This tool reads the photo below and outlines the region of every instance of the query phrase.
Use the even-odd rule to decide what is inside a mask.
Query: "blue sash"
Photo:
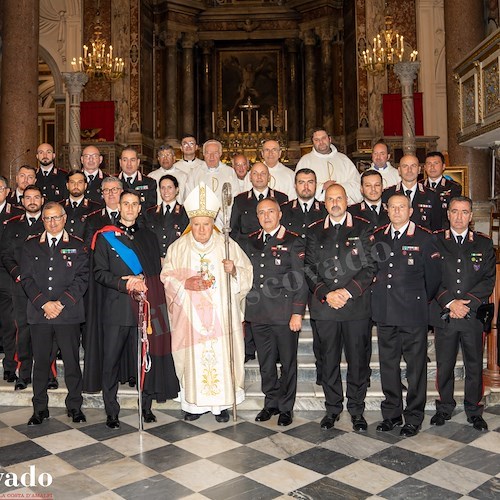
[[[142,266],[134,250],[130,248],[120,241],[115,235],[115,232],[108,232],[102,233],[103,236],[108,242],[116,251],[120,257],[124,262],[130,269],[134,275],[139,275],[142,271]]]

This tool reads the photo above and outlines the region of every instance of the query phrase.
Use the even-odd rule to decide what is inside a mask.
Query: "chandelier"
[[[362,51],[363,59],[362,67],[373,74],[381,75],[385,73],[387,67],[391,67],[398,62],[405,60],[405,46],[404,37],[393,29],[393,19],[391,15],[386,14],[385,19],[385,28],[378,35],[373,38],[373,46]],[[418,53],[416,50],[412,50],[406,59],[412,62],[416,60]]]
[[[109,81],[113,81],[121,78],[124,74],[124,60],[120,57],[113,57],[113,48],[110,44],[107,48],[107,41],[102,36],[102,25],[100,19],[99,5],[98,6],[94,23],[94,33],[90,41],[90,47],[83,44],[83,55],[79,59],[73,58],[71,64],[74,71],[80,71],[86,73],[90,79],[95,78],[103,78]]]

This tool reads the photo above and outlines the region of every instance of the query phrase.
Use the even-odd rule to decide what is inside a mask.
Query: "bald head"
[[[250,181],[254,189],[260,192],[264,191],[268,185],[270,177],[269,170],[265,164],[261,162],[256,162],[252,167],[249,175]]]

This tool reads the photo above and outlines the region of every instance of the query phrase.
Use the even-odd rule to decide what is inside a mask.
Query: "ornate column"
[[[80,128],[80,103],[81,93],[85,84],[87,83],[88,77],[85,73],[79,72],[68,72],[62,74],[70,99],[69,122],[69,160],[70,168],[79,168],[80,166],[81,147]]]
[[[415,155],[416,151],[415,130],[415,120],[413,94],[413,83],[420,67],[420,62],[416,61],[414,62],[400,62],[394,65],[394,71],[401,84],[402,90],[402,117],[403,139],[403,153]]]
[[[166,119],[166,128],[167,142],[176,142],[178,139],[178,132],[177,128],[178,118],[178,109],[177,111],[178,99],[177,72],[177,44],[179,33],[174,31],[169,30],[166,34],[165,39],[165,43],[167,48],[166,77],[167,96],[166,99],[167,110]]]
[[[286,39],[286,44],[288,56],[288,96],[287,100],[288,120],[288,127],[289,141],[299,141],[299,126],[300,118],[299,109],[297,105],[299,92],[298,85],[298,70],[297,59],[298,39]]]
[[[316,93],[315,89],[316,75],[316,68],[315,53],[314,49],[316,44],[316,38],[314,33],[311,29],[302,33],[302,38],[305,45],[305,55],[304,53],[305,62],[305,140],[309,141],[312,130],[317,124],[316,109]]]
[[[193,64],[194,60],[193,55],[193,48],[196,41],[196,37],[194,33],[185,33],[182,41],[183,55],[183,133],[195,133],[195,119],[194,96],[194,69]]]
[[[39,28],[39,0],[28,2],[19,2],[15,0],[3,0],[0,8],[2,17],[2,57],[1,90],[0,150],[3,160],[0,164],[0,173],[9,179],[13,179],[17,166],[28,161],[26,155],[30,152],[32,159],[38,144],[38,130],[37,126],[38,106],[38,50]]]
[[[477,150],[470,147],[459,146],[457,139],[457,135],[460,129],[460,119],[458,102],[457,87],[454,77],[454,69],[485,37],[484,2],[471,2],[467,0],[444,0],[444,24],[446,55],[446,84],[448,128],[448,150],[450,165],[467,165],[470,173],[470,190],[469,194],[475,202],[481,200],[486,201],[489,196],[489,173],[490,159],[488,150]],[[463,24],[466,19],[466,28]]]
[[[317,30],[321,43],[322,90],[322,121],[320,125],[324,126],[328,130],[330,134],[333,134],[333,126],[334,122],[333,113],[333,65],[332,50],[333,30],[333,26],[323,26]]]
[[[202,49],[201,87],[202,97],[202,137],[198,139],[201,142],[213,137],[211,121],[211,115],[212,111],[217,113],[217,111],[212,103],[211,83],[212,73],[212,67],[211,63],[212,57],[213,41],[203,41],[201,45]]]

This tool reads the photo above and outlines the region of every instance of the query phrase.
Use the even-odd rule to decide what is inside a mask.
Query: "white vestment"
[[[186,160],[182,159],[175,162],[174,167],[184,172],[189,175],[193,172],[195,172],[198,168],[204,164],[204,161],[196,157],[192,160]]]
[[[339,151],[331,144],[331,152],[327,154],[318,153],[314,148],[311,152],[304,155],[297,164],[295,171],[296,172],[303,168],[309,168],[315,172],[317,179],[317,187],[316,198],[321,201],[324,201],[323,185],[327,180],[332,180],[344,187],[348,198],[348,205],[358,203],[363,199],[360,190],[360,175],[356,167],[348,157]]]
[[[179,169],[177,169],[174,164],[171,169],[164,169],[162,166],[148,174],[148,177],[155,179],[157,183],[157,203],[158,205],[162,203],[162,199],[160,193],[159,180],[165,175],[171,175],[176,178],[179,184],[179,194],[177,195],[177,199],[181,205],[182,204],[186,195],[185,190],[187,182],[188,175]]]
[[[376,168],[373,163],[369,170],[374,170],[380,173],[382,177],[383,181],[383,189],[387,189],[389,187],[396,185],[401,182],[401,178],[399,174],[398,169],[392,166],[390,162],[386,162],[386,166],[383,168]]]
[[[273,167],[269,167],[270,179],[268,184],[270,188],[283,193],[287,195],[289,200],[295,199],[297,196],[295,189],[295,176],[294,171],[284,165],[280,161]],[[249,172],[245,178],[245,187],[244,191],[250,191],[253,187],[250,180],[250,174]]]
[[[252,285],[253,273],[251,262],[237,243],[230,239],[230,259],[234,261],[237,271],[236,277],[230,277],[232,290],[228,291],[227,278],[222,261],[225,257],[224,236],[215,231],[206,245],[196,242],[190,232],[180,238],[169,247],[160,277],[164,284],[172,338],[172,352],[176,371],[181,387],[181,407],[186,412],[198,414],[210,411],[216,415],[232,406],[234,398],[231,372],[229,328],[229,299],[232,304],[232,327],[235,391],[237,405],[244,400],[244,341],[242,325],[244,300]],[[191,291],[184,288],[185,280],[201,272],[211,285],[206,291]]]

